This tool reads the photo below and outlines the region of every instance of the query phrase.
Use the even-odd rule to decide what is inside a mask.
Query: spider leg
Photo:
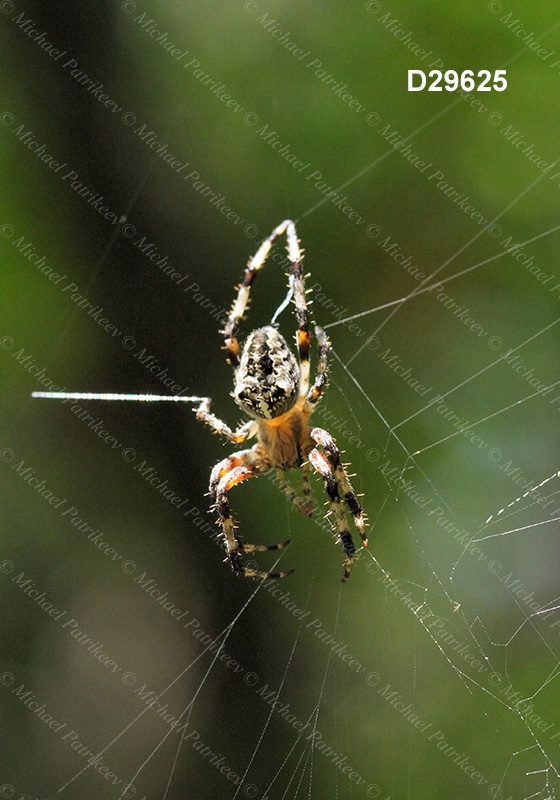
[[[302,491],[305,504],[309,506],[312,511],[313,508],[313,502],[311,493],[310,476],[310,470],[309,463],[306,462],[302,467]]]
[[[330,348],[330,342],[324,330],[320,326],[315,326],[315,331],[319,347],[319,357],[316,376],[313,384],[307,395],[304,407],[304,413],[311,414],[319,402],[326,387],[328,374],[328,356]]]
[[[212,471],[210,483],[210,492],[215,501],[219,515],[226,546],[228,557],[234,571],[249,577],[262,579],[281,578],[290,574],[295,570],[273,573],[261,571],[244,566],[243,553],[281,549],[289,544],[289,539],[277,545],[258,545],[242,544],[236,535],[227,497],[228,491],[236,485],[249,478],[257,475],[260,471],[256,463],[256,455],[254,450],[247,450],[236,453],[217,464]]]
[[[346,517],[342,503],[343,498],[354,517],[355,522],[361,536],[364,546],[368,545],[362,508],[359,503],[340,459],[340,453],[332,436],[327,432],[319,428],[314,428],[310,434],[311,438],[315,443],[323,448],[324,454],[315,447],[308,456],[311,463],[323,479],[335,518],[339,539],[342,543],[346,558],[344,564],[345,570],[342,582],[348,579],[356,550],[352,536],[348,528]]]
[[[276,469],[276,484],[305,516],[311,516],[313,511],[313,506],[311,498],[308,470],[308,466],[302,468],[303,488],[303,497],[300,497],[292,487],[285,480],[283,469]]]
[[[310,360],[309,356],[310,342],[309,313],[306,300],[305,277],[302,267],[302,255],[293,222],[288,220],[281,224],[286,226],[286,232],[288,243],[288,255],[292,269],[292,277],[293,297],[297,327],[297,341],[300,365],[300,398],[307,394],[309,386]]]
[[[225,423],[209,411],[211,400],[210,398],[203,398],[199,406],[195,411],[197,418],[209,425],[215,432],[223,436],[233,443],[238,444],[242,443],[252,436],[256,434],[257,428],[257,423],[252,419],[233,432]]]
[[[295,242],[296,251],[299,255],[294,226],[292,220],[284,220],[262,243],[254,256],[249,262],[242,281],[238,288],[238,293],[224,327],[225,347],[229,361],[235,368],[239,366],[239,344],[235,334],[235,330],[245,311],[249,299],[250,289],[257,272],[264,264],[269,253],[274,240],[287,231],[288,240],[290,244],[290,236]]]
[[[344,564],[345,569],[342,581],[346,581],[349,576],[353,561],[353,557],[356,551],[352,536],[348,528],[346,517],[342,505],[333,471],[326,458],[318,449],[314,448],[309,455],[310,462],[323,479],[327,493],[329,497],[332,511],[335,517],[336,525],[338,532],[338,541],[342,542],[343,548],[346,556]]]
[[[365,527],[366,522],[362,507],[359,502],[343,465],[340,459],[341,454],[332,435],[326,431],[317,427],[312,430],[310,435],[312,440],[322,447],[332,469],[340,491],[353,517],[365,547],[367,547],[368,543]]]

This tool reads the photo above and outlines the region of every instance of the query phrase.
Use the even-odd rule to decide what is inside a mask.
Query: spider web
[[[1,679],[14,739],[7,747],[1,796],[120,797],[453,797],[558,798],[560,780],[558,521],[560,517],[560,462],[556,439],[560,377],[557,369],[558,319],[554,294],[523,271],[514,256],[525,250],[546,267],[560,228],[552,215],[538,223],[533,197],[545,208],[551,194],[543,173],[525,172],[503,202],[486,196],[487,224],[460,228],[425,252],[423,281],[395,272],[399,250],[413,253],[414,237],[393,210],[384,215],[359,190],[376,191],[388,174],[409,177],[408,164],[382,172],[397,152],[385,143],[356,170],[346,164],[335,194],[356,191],[356,206],[381,215],[363,236],[326,199],[299,203],[298,233],[306,250],[315,321],[327,328],[333,343],[330,387],[314,419],[345,447],[370,520],[369,549],[360,551],[348,584],[339,585],[342,555],[323,516],[321,486],[313,487],[317,512],[311,521],[299,515],[265,477],[235,490],[230,500],[248,541],[293,541],[289,549],[265,566],[298,567],[289,582],[233,582],[206,512],[205,484],[210,465],[225,455],[185,411],[132,405],[124,409],[88,407],[89,421],[64,407],[20,403],[37,385],[34,375],[9,362],[20,383],[1,453],[12,494],[2,569],[14,622],[5,624],[14,638]],[[161,362],[170,375],[187,374],[186,394],[210,394],[229,423],[229,374],[211,378],[199,361],[220,345],[198,331],[220,326],[207,312],[212,283],[201,267],[190,270],[202,296],[190,304],[185,334],[182,296],[175,330],[164,325],[171,293],[160,302],[153,274],[143,273],[138,296],[149,296],[144,322],[120,309],[119,323],[135,324],[156,354],[168,340],[182,340]],[[74,344],[65,326],[49,330],[47,371],[68,389],[158,392],[162,381],[103,338],[95,359],[66,363]],[[271,285],[253,302],[247,326],[264,314],[290,331],[293,319],[279,302],[285,282],[276,264],[269,264],[257,283]],[[118,289],[114,237],[101,254],[80,293],[100,308]],[[463,101],[454,99],[412,127],[403,142],[422,141],[452,115],[459,120]],[[150,173],[123,199],[121,220],[146,221],[134,207]],[[243,253],[294,209],[291,194],[288,212],[259,222],[259,234],[242,236]],[[95,338],[85,311],[72,309],[68,325],[86,342]],[[238,263],[215,273],[227,287],[242,274]],[[221,265],[233,231],[227,227],[212,256]],[[95,360],[100,356],[117,364],[109,387]],[[14,322],[4,334],[26,350],[33,348]],[[520,220],[528,224],[517,245],[501,243]],[[433,202],[435,190],[420,182],[414,202]],[[387,231],[402,245],[392,251],[379,245]],[[452,227],[452,216],[442,204],[439,216]],[[108,430],[118,447],[99,436],[98,428]],[[510,65],[526,51],[517,51],[502,63]],[[335,271],[337,259],[345,260],[344,275]],[[374,263],[367,277],[360,263]]]
[[[437,484],[423,465],[423,459],[436,448],[453,446],[462,435],[542,398],[543,391],[531,392],[462,425],[461,429],[427,441],[413,453],[406,442],[406,424],[433,409],[433,403],[426,403],[398,422],[391,425],[350,367],[360,353],[343,361],[335,349],[334,384],[346,401],[349,417],[361,434],[360,416],[347,400],[354,388],[357,405],[362,400],[380,423],[379,449],[369,448],[365,462],[378,464],[385,486],[372,521],[372,544],[390,508],[394,508],[416,550],[425,577],[423,581],[389,569],[375,557],[374,549],[362,552],[352,578],[354,583],[360,568],[375,579],[387,599],[427,635],[430,645],[451,669],[463,700],[485,718],[507,712],[518,724],[519,747],[492,774],[475,770],[474,756],[457,742],[449,742],[443,728],[414,711],[423,703],[416,686],[416,663],[410,694],[388,676],[385,686],[382,673],[372,669],[365,677],[366,690],[374,689],[392,709],[422,734],[459,770],[466,767],[493,797],[516,790],[524,779],[524,796],[555,796],[556,761],[553,749],[554,721],[538,707],[558,674],[558,648],[554,641],[554,618],[560,607],[560,596],[541,598],[535,611],[535,594],[507,561],[506,537],[542,530],[557,521],[558,472],[544,478],[494,512],[471,533],[447,499],[441,476]],[[314,705],[301,719],[293,713],[286,686],[296,679],[299,639],[316,627],[317,616],[311,623],[293,621],[293,640],[281,671],[282,659],[274,665],[264,685],[257,688],[255,702],[262,702],[265,720],[243,774],[236,774],[234,798],[242,791],[264,797],[281,786],[283,796],[297,796],[301,791],[313,792],[318,776],[333,759],[346,767],[354,750],[351,727],[339,732],[341,711],[357,686],[363,691],[363,675],[349,675],[345,663],[337,663],[331,647],[327,647]],[[166,793],[171,788],[179,760],[193,739],[197,746],[201,740],[198,729],[192,728],[191,717],[230,635],[235,637],[237,621],[251,603],[267,593],[258,585],[227,627],[184,668],[158,696],[158,701],[201,660],[206,659],[207,668],[177,720],[187,728],[180,736],[169,727],[153,750],[140,762],[121,796],[132,789],[170,739],[175,750]],[[492,583],[497,581],[521,617],[500,639],[466,586],[473,577],[480,582],[480,573]],[[279,734],[273,731],[288,717],[298,726],[283,749],[279,748],[266,787],[250,781],[256,763]],[[416,507],[420,491],[426,496],[418,507],[453,537],[457,551],[445,572]],[[518,677],[520,652],[526,654],[526,639],[545,648],[551,661],[544,674]],[[490,357],[485,365],[438,396],[447,403],[474,382],[489,380],[492,371],[504,366],[504,357]],[[341,612],[351,614],[343,588],[332,595],[330,634],[321,628],[321,638],[338,642]],[[353,768],[349,773],[358,781],[367,780],[366,796],[395,792],[394,785],[383,786]],[[559,320],[552,320],[512,349],[515,354],[551,331]],[[108,752],[150,709],[144,708],[100,753]],[[303,614],[317,592],[317,577],[312,575]],[[329,742],[319,723],[324,717],[335,738]],[[384,322],[375,326],[369,344],[376,346]],[[261,678],[243,666],[246,685]],[[334,719],[329,719],[328,700],[336,705]],[[347,788],[335,772],[341,797]],[[294,526],[290,510],[285,520],[288,527]],[[87,772],[85,768],[70,779],[71,783]],[[278,678],[277,688],[273,689],[272,676]],[[510,465],[505,473],[518,474]],[[60,787],[61,793],[69,788],[70,782]],[[551,732],[548,737],[540,733],[541,728]],[[416,643],[417,648],[424,651],[425,643]],[[544,391],[557,386],[554,380]]]

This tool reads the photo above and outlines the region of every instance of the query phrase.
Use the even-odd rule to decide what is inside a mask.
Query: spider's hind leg
[[[273,243],[280,236],[286,232],[292,261],[295,259],[300,266],[300,256],[294,224],[291,220],[285,220],[262,242],[255,255],[250,259],[241,283],[237,288],[237,295],[234,301],[232,308],[224,326],[225,347],[228,359],[234,368],[239,367],[239,344],[236,334],[237,325],[245,313],[249,300],[251,287],[258,271],[262,268],[265,263]],[[296,288],[296,294],[300,293],[299,284]]]
[[[216,465],[212,471],[210,485],[210,492],[214,500],[219,516],[226,547],[228,558],[234,571],[248,577],[261,579],[280,578],[290,575],[294,570],[273,573],[258,570],[245,565],[243,555],[245,553],[280,549],[285,547],[289,544],[289,540],[273,545],[254,545],[242,543],[236,533],[227,498],[228,491],[239,483],[258,474],[259,470],[256,464],[256,456],[253,450],[237,452]]]
[[[304,405],[304,412],[310,414],[312,413],[321,399],[327,384],[328,374],[328,358],[330,347],[330,343],[327,335],[321,327],[316,324],[315,329],[319,350],[319,356],[316,376],[313,384],[309,390]]]

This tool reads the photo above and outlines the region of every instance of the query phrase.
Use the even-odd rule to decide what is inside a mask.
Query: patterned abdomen
[[[266,419],[272,419],[289,411],[297,401],[299,390],[299,371],[295,358],[282,335],[273,326],[266,326],[251,333],[244,346],[236,376],[235,387],[233,395],[236,401],[245,412],[251,416]]]

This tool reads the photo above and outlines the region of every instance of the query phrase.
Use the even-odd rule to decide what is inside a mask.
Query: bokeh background
[[[0,145],[2,152],[1,274],[2,676],[2,797],[135,797],[556,798],[560,763],[558,517],[559,334],[560,270],[558,259],[560,23],[553,3],[381,3],[173,2],[20,3],[0,2],[3,69]],[[207,491],[210,468],[232,450],[196,420],[188,404],[82,403],[87,419],[59,401],[30,399],[47,381],[67,391],[178,393],[213,397],[215,412],[232,425],[240,419],[219,331],[248,258],[275,226],[287,217],[297,220],[316,322],[327,327],[333,346],[329,389],[317,418],[344,447],[371,523],[369,551],[361,553],[348,584],[340,585],[342,555],[322,521],[324,492],[315,480],[316,517],[304,519],[264,475],[232,492],[232,506],[247,542],[293,541],[279,563],[297,572],[277,586],[235,579],[216,544]],[[407,92],[407,69],[508,70],[504,92]],[[286,277],[276,261],[259,274],[242,334],[269,321],[286,293]],[[421,287],[411,268],[445,284],[398,303]],[[290,309],[280,316],[281,329],[291,341],[295,321]],[[182,505],[172,504],[147,477],[162,481]]]

